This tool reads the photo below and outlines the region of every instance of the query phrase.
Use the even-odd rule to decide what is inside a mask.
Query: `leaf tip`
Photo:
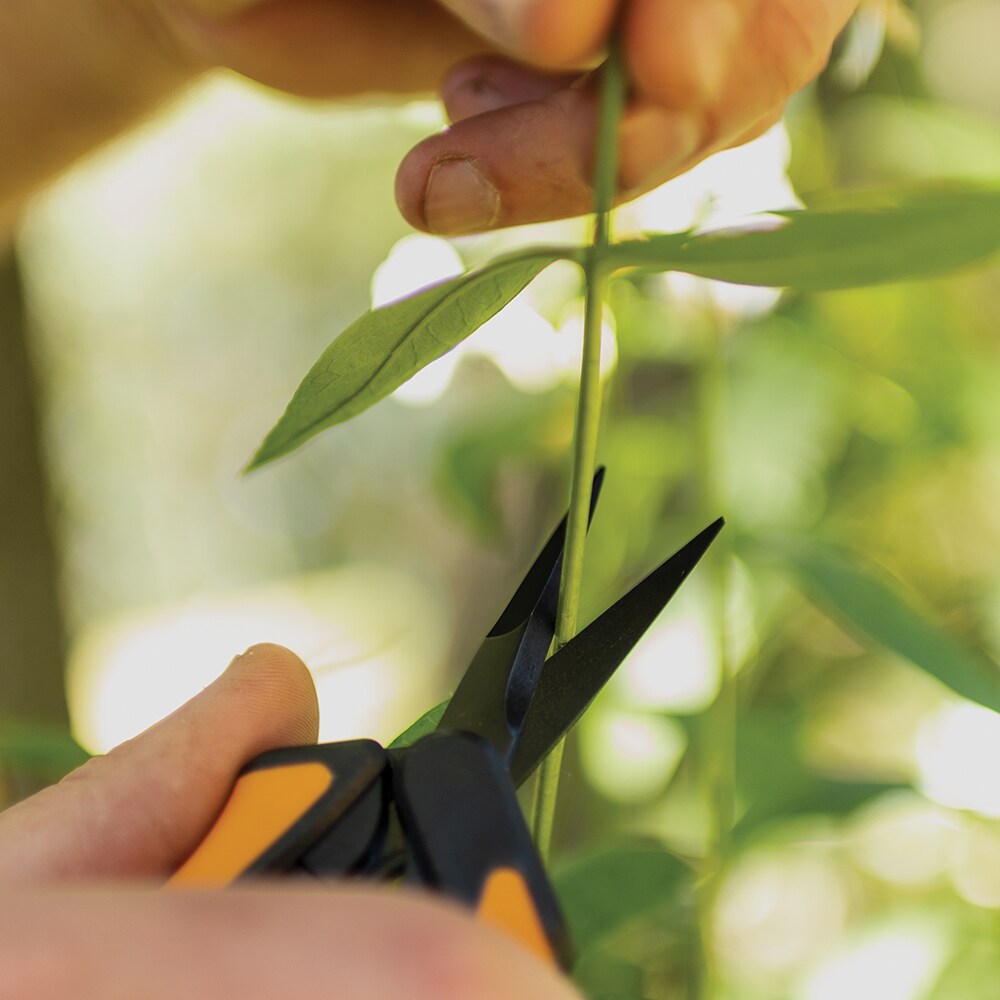
[[[289,449],[276,448],[272,443],[273,429],[264,439],[250,458],[240,471],[241,476],[249,475],[265,465],[270,463],[285,453]]]

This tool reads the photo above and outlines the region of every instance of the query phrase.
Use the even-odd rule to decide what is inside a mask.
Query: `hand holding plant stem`
[[[397,199],[404,216],[419,229],[452,235],[582,214],[590,208],[587,167],[595,127],[593,94],[579,83],[605,44],[608,24],[618,16],[636,93],[620,129],[622,186],[634,197],[717,150],[744,142],[777,118],[786,99],[815,75],[858,0],[715,0],[436,0],[393,0],[388,4],[341,0],[75,0],[71,19],[54,0],[9,0],[0,9],[0,132],[7,140],[0,163],[0,213],[11,209],[77,158],[130,127],[206,74],[225,67],[272,87],[313,98],[426,94],[438,86],[453,127],[422,142],[403,159],[397,179]]]

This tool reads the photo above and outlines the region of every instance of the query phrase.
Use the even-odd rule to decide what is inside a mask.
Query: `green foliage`
[[[774,213],[766,230],[732,229],[702,234],[667,234],[619,244],[611,257],[616,263],[683,272],[739,284],[786,287],[801,291],[831,290],[918,278],[946,272],[978,260],[1000,249],[1000,191],[993,188],[929,188],[875,195],[840,196],[835,206]]]
[[[842,116],[833,123],[840,154],[848,171],[870,169],[874,162],[879,173],[895,180],[935,178],[993,184],[1000,176],[1000,134],[995,117],[921,97],[878,95],[856,99],[849,115]]]
[[[784,223],[763,230],[751,228],[701,234],[673,233],[615,244],[605,252],[603,267],[672,270],[734,283],[784,287],[805,291],[829,290],[926,277],[977,261],[1000,248],[1000,191],[982,188],[931,189],[905,190],[889,196],[842,198],[846,205],[772,214]],[[319,432],[362,413],[470,335],[509,302],[544,268],[558,259],[583,260],[580,249],[538,249],[499,259],[477,270],[365,314],[333,341],[302,381],[279,422],[272,428],[247,468],[253,469],[294,450]]]
[[[0,724],[0,767],[50,781],[56,781],[85,762],[90,756],[76,742],[70,734],[63,729],[39,724],[7,720]]]
[[[628,847],[614,849],[587,856],[556,869],[553,878],[577,947],[584,953],[601,944],[630,925],[670,906],[677,893],[692,877],[691,869],[677,858],[661,849]]]
[[[645,977],[642,969],[633,962],[623,959],[606,949],[594,946],[579,956],[573,967],[573,979],[577,986],[589,1000],[641,1000]]]
[[[435,478],[442,493],[479,537],[489,541],[496,541],[501,527],[501,515],[496,486],[504,466],[511,461],[543,469],[551,465],[556,451],[563,447],[562,432],[571,401],[564,394],[555,393],[535,396],[523,395],[515,408],[505,407],[502,412],[486,414],[456,429],[442,450]]]
[[[421,369],[459,343],[509,303],[541,271],[556,260],[573,256],[571,251],[540,249],[503,258],[469,274],[431,287],[395,303],[366,313],[333,341],[305,377],[277,425],[272,429],[247,467],[253,469],[297,448],[322,430],[352,418],[391,393]]]
[[[448,698],[430,709],[421,716],[389,744],[389,749],[399,749],[410,745],[434,731],[437,727],[447,707],[449,699]]]
[[[773,711],[760,710],[742,716],[738,729],[736,753],[736,778],[740,800],[746,804],[744,810],[737,818],[734,834],[737,842],[752,840],[770,825],[814,814],[839,817],[847,815],[898,785],[886,782],[839,780],[832,776],[820,773],[802,758],[806,717],[797,710]]]
[[[984,654],[973,654],[946,632],[937,627],[907,602],[888,578],[854,554],[809,542],[782,546],[808,591],[862,641],[871,642],[909,661],[961,696],[1000,713],[1000,667]]]

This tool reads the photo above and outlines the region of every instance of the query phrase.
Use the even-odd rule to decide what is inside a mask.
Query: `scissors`
[[[470,663],[434,731],[406,747],[388,749],[368,739],[278,749],[260,754],[240,772],[228,801],[207,836],[167,883],[174,887],[223,886],[246,878],[293,874],[322,879],[354,876],[385,880],[398,879],[439,891],[471,908],[479,920],[500,930],[552,965],[569,970],[573,949],[560,909],[514,792],[578,719],[702,557],[724,523],[721,518],[699,533],[569,642],[548,657],[553,638],[566,523],[563,518]],[[592,516],[604,471],[595,478],[590,511]]]

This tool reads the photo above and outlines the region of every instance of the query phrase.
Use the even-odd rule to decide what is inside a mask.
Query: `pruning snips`
[[[222,886],[245,878],[294,873],[321,879],[342,876],[399,879],[439,891],[471,908],[480,921],[498,928],[553,965],[569,969],[572,949],[563,918],[514,792],[574,724],[698,562],[722,526],[721,518],[696,536],[551,657],[566,520],[555,531],[469,665],[435,731],[404,748],[388,749],[369,739],[279,749],[261,754],[241,770],[226,806],[201,844],[170,880],[174,886]],[[601,476],[594,483],[594,506]]]

